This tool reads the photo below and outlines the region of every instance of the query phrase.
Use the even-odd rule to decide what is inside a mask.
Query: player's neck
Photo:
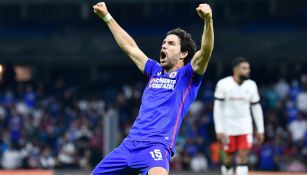
[[[179,66],[175,65],[173,67],[166,69],[168,68],[164,68],[164,73],[167,73],[175,71],[180,68]]]

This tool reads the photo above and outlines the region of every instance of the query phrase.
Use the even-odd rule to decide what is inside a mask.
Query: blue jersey
[[[175,142],[181,123],[191,104],[196,98],[203,76],[196,73],[192,68],[190,63],[172,72],[165,73],[159,63],[149,58],[145,66],[144,72],[149,78],[148,83],[143,93],[141,106],[140,107],[139,113],[128,136],[127,136],[126,140],[143,141],[157,142],[166,145],[174,154],[175,146]]]

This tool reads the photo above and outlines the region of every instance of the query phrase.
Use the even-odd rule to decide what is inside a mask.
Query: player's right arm
[[[226,137],[224,133],[223,125],[224,109],[224,105],[225,97],[221,83],[221,81],[219,81],[216,86],[216,87],[214,95],[215,100],[214,101],[214,108],[213,112],[215,129],[217,139],[222,143],[225,144],[226,140]]]
[[[146,63],[148,58],[139,48],[136,43],[133,39],[126,31],[122,29],[120,25],[112,18],[107,23],[107,24],[115,39],[120,48],[126,53],[137,66],[142,72],[144,72],[145,66]],[[94,11],[99,17],[103,19],[105,17],[109,14],[108,10],[104,2],[100,2],[93,6]]]

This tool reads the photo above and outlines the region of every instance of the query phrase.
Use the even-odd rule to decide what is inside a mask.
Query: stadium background
[[[103,153],[110,151],[125,137],[138,111],[143,88],[147,81],[128,58],[121,52],[104,23],[92,11],[92,5],[99,1],[77,0],[0,0],[0,145],[1,169],[24,169],[16,173],[26,174],[26,170],[40,169],[55,170],[61,174],[86,174],[103,157]],[[252,64],[252,77],[258,84],[262,99],[261,103],[264,109],[266,136],[265,142],[262,146],[253,148],[249,158],[249,163],[252,170],[259,171],[293,171],[307,172],[307,74],[307,0],[210,0],[206,1],[190,0],[106,0],[107,5],[112,15],[133,37],[144,52],[152,58],[157,59],[163,38],[169,29],[180,27],[190,32],[199,45],[203,23],[197,15],[195,9],[199,3],[208,2],[213,9],[215,33],[215,48],[197,99],[183,123],[177,142],[177,152],[172,161],[172,168],[176,174],[190,174],[199,170],[215,175],[223,156],[215,139],[212,115],[214,86],[217,80],[231,73],[229,62],[234,58],[240,56],[247,58]],[[17,172],[8,171],[12,175]],[[7,171],[0,171],[4,175]]]

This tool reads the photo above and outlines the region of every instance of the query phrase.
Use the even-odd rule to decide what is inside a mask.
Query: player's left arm
[[[200,74],[200,75],[204,73],[206,69],[211,56],[214,45],[214,32],[213,28],[212,11],[209,5],[207,4],[200,4],[196,9],[196,10],[198,14],[204,21],[204,30],[202,35],[201,46],[200,50],[196,52],[191,62],[192,68],[196,73]]]
[[[252,97],[251,102],[251,109],[252,115],[254,119],[257,129],[256,139],[257,139],[258,144],[261,144],[264,140],[264,127],[263,112],[262,108],[260,104],[260,99],[257,86],[255,83],[255,91]]]

